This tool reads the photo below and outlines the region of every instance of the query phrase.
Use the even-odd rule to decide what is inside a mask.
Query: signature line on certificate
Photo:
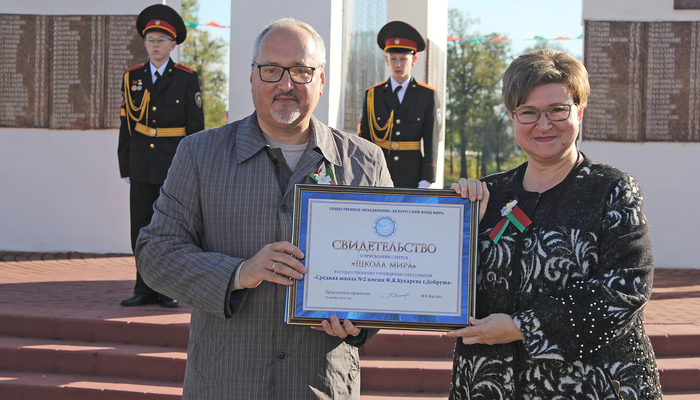
[[[403,297],[405,301],[405,299],[410,296],[410,292],[408,292],[404,294],[396,293],[387,293],[379,295],[378,298],[399,298]]]

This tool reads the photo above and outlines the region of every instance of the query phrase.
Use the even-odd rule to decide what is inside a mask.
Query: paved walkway
[[[162,315],[164,322],[168,320],[179,323],[189,320],[190,306],[184,305],[175,309],[166,309],[156,305],[131,308],[121,307],[118,303],[132,294],[135,275],[134,256],[121,254],[106,255],[73,253],[34,253],[0,252],[0,307],[4,308],[9,306],[29,309],[33,307],[50,307],[63,312],[84,310],[98,313],[107,318],[135,318],[146,315]],[[682,330],[700,331],[700,270],[676,269],[656,269],[653,292],[650,302],[645,310],[645,323],[650,334],[655,333]]]
[[[141,319],[165,324],[172,323],[189,323],[191,307],[183,304],[178,308],[170,309],[164,308],[157,304],[138,307],[121,307],[120,301],[132,296],[136,271],[133,255],[117,254],[107,255],[72,253],[34,253],[0,252],[0,309],[26,315],[45,315],[50,308],[64,316],[72,316],[86,318],[115,319],[134,321]]]

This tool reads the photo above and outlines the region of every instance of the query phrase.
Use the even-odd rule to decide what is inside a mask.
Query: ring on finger
[[[276,263],[275,261],[272,265],[271,269],[273,273],[276,273],[275,268],[276,270],[275,266],[276,268]]]

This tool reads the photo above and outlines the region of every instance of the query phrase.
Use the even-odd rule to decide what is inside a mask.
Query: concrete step
[[[407,356],[416,357],[446,357],[451,359],[453,356],[456,338],[448,336],[440,332],[428,332],[393,330],[381,330],[378,334],[373,337],[367,344],[360,349],[360,356],[366,356],[405,357]]]
[[[184,374],[189,323],[189,314],[169,314],[158,308],[144,310],[118,309],[106,318],[101,310],[55,310],[34,307],[26,310],[0,310],[0,370],[91,375],[113,375],[117,378],[128,376],[181,383]],[[388,397],[401,398],[416,395],[435,396],[439,398],[449,391],[452,356],[456,339],[439,332],[420,332],[393,330],[383,330],[360,350],[362,366],[362,390],[369,396],[382,396],[386,393],[395,393]],[[666,393],[682,396],[700,392],[700,327],[690,324],[678,324],[671,326],[658,324],[646,327],[658,359],[663,388]],[[151,376],[133,371],[161,371]]]
[[[48,373],[44,372],[24,372],[0,370],[0,391],[3,400],[31,400],[40,399],[65,400],[182,400],[182,387],[181,383],[130,378],[107,378],[99,376]]]
[[[700,357],[663,357],[657,359],[661,381],[663,391],[671,393],[678,392],[687,392],[700,393]]]
[[[454,339],[441,334],[425,332],[382,331],[361,349],[362,375],[362,386],[368,390],[403,390],[410,386],[410,391],[439,393],[448,390],[451,374]],[[666,393],[700,393],[700,357],[692,356],[700,343],[700,333],[695,326],[686,326],[673,329],[674,333],[655,333],[650,336],[656,352],[662,386]],[[439,386],[441,382],[447,382],[445,387]]]
[[[14,306],[8,309],[0,309],[0,336],[7,336],[69,340],[92,342],[117,343],[184,348],[188,345],[190,313],[174,312],[168,313],[158,309],[151,313],[143,307],[131,308],[122,307],[108,313],[101,310],[81,310],[77,309],[57,310],[46,307],[22,307]]]
[[[109,343],[70,341],[50,339],[0,337],[0,370],[26,372],[42,372],[60,374],[88,375],[109,377],[146,379],[179,383],[183,382],[186,363],[186,352],[182,349],[175,349],[156,346],[128,345]]]
[[[664,400],[700,400],[700,393],[683,392],[681,393],[666,393],[665,391],[663,396]]]
[[[362,389],[368,391],[399,391],[425,393],[445,393],[450,389],[452,363],[451,359],[439,358],[378,357],[370,356],[361,357]],[[679,393],[677,399],[685,398],[690,394],[696,394],[700,400],[700,357],[664,357],[657,359],[663,392],[672,395]]]
[[[447,400],[449,397],[449,392],[443,393],[417,393],[395,392],[367,392],[363,391],[361,394],[361,400]]]
[[[4,371],[0,370],[0,392],[3,400],[49,399],[56,400],[182,400],[182,386],[170,382],[152,381],[140,379],[111,379],[107,380],[97,376]],[[396,392],[380,392],[362,391],[360,400],[447,400],[450,393],[418,393]]]
[[[692,324],[673,324],[667,325],[656,324],[645,326],[645,330],[649,336],[657,358],[664,357],[691,356],[700,356],[700,326]]]
[[[449,392],[451,383],[452,358],[406,358],[384,357],[366,356],[361,358],[361,385],[363,391],[402,392],[419,393],[444,393]]]

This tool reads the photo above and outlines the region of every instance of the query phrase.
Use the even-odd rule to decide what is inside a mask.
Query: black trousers
[[[153,205],[159,196],[159,192],[162,184],[152,184],[133,182],[130,183],[130,212],[131,242],[132,252],[135,251],[135,247],[140,229],[148,225],[153,215]],[[137,270],[136,282],[134,289],[134,294],[150,294],[157,293],[145,283]]]

